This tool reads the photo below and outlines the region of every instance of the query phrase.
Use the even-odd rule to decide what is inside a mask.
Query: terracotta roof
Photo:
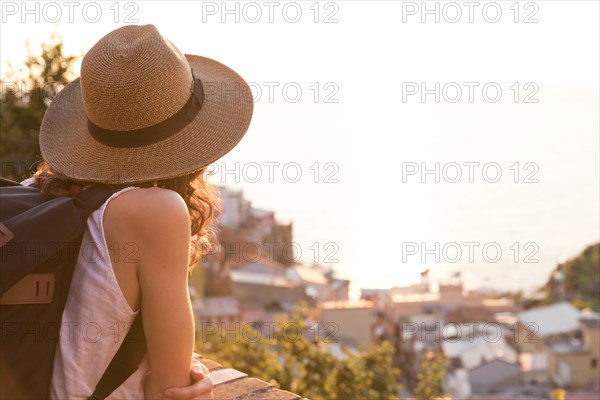
[[[240,400],[244,399],[253,400],[298,400],[302,397],[287,391],[276,388],[271,384],[255,378],[249,377],[244,373],[231,368],[224,368],[218,363],[202,357],[203,364],[209,369],[211,378],[215,386],[213,391],[214,399],[225,400]]]
[[[448,311],[446,317],[447,323],[454,323],[456,324],[470,322],[495,322],[494,313],[489,309],[485,307],[479,306],[463,306],[455,310]]]

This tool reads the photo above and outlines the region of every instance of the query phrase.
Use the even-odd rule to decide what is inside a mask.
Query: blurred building
[[[226,251],[226,258],[233,258],[239,262],[244,261],[248,262],[255,261],[262,258],[285,265],[292,265],[296,260],[297,256],[294,252],[292,233],[292,224],[281,223],[276,220],[273,211],[252,207],[251,202],[244,198],[242,190],[233,190],[224,186],[218,187],[223,203],[223,212],[217,220],[222,232],[219,236],[220,243]]]
[[[598,388],[600,381],[599,353],[600,341],[600,319],[596,312],[595,315],[584,315],[579,320],[578,330],[572,336],[555,338],[546,341],[547,347],[549,371],[551,377],[555,383],[562,387],[589,388]]]
[[[547,368],[547,379],[559,387],[574,388],[582,388],[597,387],[600,380],[600,370],[598,365],[600,358],[600,316],[596,313],[583,313],[568,302],[560,302],[546,306],[534,308],[517,314],[518,320],[518,336],[517,345],[521,351],[523,360],[538,360],[538,364],[544,364]]]
[[[196,315],[198,316],[201,321],[212,322],[220,324],[222,323],[225,328],[231,328],[235,323],[240,321],[242,316],[241,309],[239,302],[235,297],[229,296],[216,296],[214,297],[204,298],[198,303],[194,305]]]
[[[314,299],[315,303],[337,300],[348,300],[349,292],[349,280],[345,279],[336,278],[331,270],[326,270],[322,267],[318,265],[308,266],[297,264],[287,268],[286,275],[290,280],[303,283],[306,288],[306,294]]]
[[[452,322],[466,322],[475,320],[480,321],[485,320],[493,322],[495,313],[510,311],[516,311],[513,301],[507,298],[492,299],[473,292],[465,293],[462,282],[441,283],[436,291],[431,290],[429,283],[422,283],[406,287],[389,289],[386,293],[389,299],[389,311],[393,319],[398,320],[411,317],[417,314],[425,314],[438,313],[445,316]],[[367,292],[362,295],[372,293]]]
[[[295,304],[303,300],[307,300],[306,290],[306,286],[301,282],[289,279],[286,274],[286,267],[275,263],[260,262],[241,264],[230,271],[232,295],[241,301],[253,301],[264,307],[277,308],[287,311],[292,311]]]
[[[520,352],[543,352],[545,348],[544,340],[550,339],[554,336],[569,334],[577,330],[578,326],[578,322],[581,317],[581,312],[568,302],[560,302],[546,306],[533,308],[517,314],[518,324],[518,344]]]
[[[330,338],[343,343],[348,346],[354,348],[369,345],[373,343],[373,326],[377,316],[377,313],[371,301],[330,301],[321,304],[320,311],[320,325],[330,332]]]
[[[464,338],[458,340],[450,339],[444,340],[441,347],[451,366],[448,373],[452,376],[451,380],[455,386],[460,388],[461,392],[465,391],[464,387],[469,387],[468,392],[475,394],[484,394],[501,392],[512,386],[520,385],[521,377],[521,371],[516,350],[507,344],[502,336],[496,340],[490,340],[483,335],[478,334],[472,337]]]

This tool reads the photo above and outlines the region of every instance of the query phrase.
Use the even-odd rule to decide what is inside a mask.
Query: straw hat
[[[123,184],[171,178],[189,174],[219,159],[238,143],[249,127],[253,110],[252,94],[248,85],[236,72],[214,60],[196,55],[184,55],[151,25],[122,27],[106,35],[90,49],[83,59],[81,67],[81,77],[66,86],[52,101],[44,117],[40,132],[40,145],[42,156],[55,171],[74,179],[111,184]]]

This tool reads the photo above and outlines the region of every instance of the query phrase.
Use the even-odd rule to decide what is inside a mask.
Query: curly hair
[[[222,211],[222,201],[216,188],[204,179],[206,167],[185,176],[160,180],[148,181],[131,185],[116,185],[121,187],[134,186],[143,188],[152,187],[158,187],[172,190],[176,192],[184,199],[189,211],[192,239],[190,249],[190,258],[189,271],[191,272],[202,256],[213,250],[216,242],[216,228],[212,222]],[[99,183],[76,180],[54,171],[46,162],[42,161],[37,167],[33,177],[41,192],[50,199],[62,196],[75,196],[80,190]]]

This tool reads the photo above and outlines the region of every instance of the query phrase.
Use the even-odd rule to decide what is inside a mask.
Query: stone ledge
[[[248,375],[244,373],[231,368],[225,368],[223,369],[215,369],[210,372],[210,376],[215,386],[221,384],[225,383],[246,377]]]
[[[214,394],[214,400],[298,400],[302,397],[288,391],[277,389],[270,384],[256,378],[249,377],[244,373],[231,368],[223,368],[221,364],[202,357],[201,361],[210,371],[215,383]]]
[[[300,399],[300,396],[290,392],[271,387],[263,391],[258,392],[254,394],[250,394],[248,397],[244,397],[245,399],[254,400],[295,400]]]
[[[224,383],[220,385],[216,385],[214,389],[214,399],[224,399],[230,400],[249,397],[253,394],[267,388],[272,387],[270,384],[255,378],[244,378],[229,382]]]
[[[220,364],[209,359],[208,359],[201,357],[201,360],[204,365],[211,371],[222,368],[221,364]]]

